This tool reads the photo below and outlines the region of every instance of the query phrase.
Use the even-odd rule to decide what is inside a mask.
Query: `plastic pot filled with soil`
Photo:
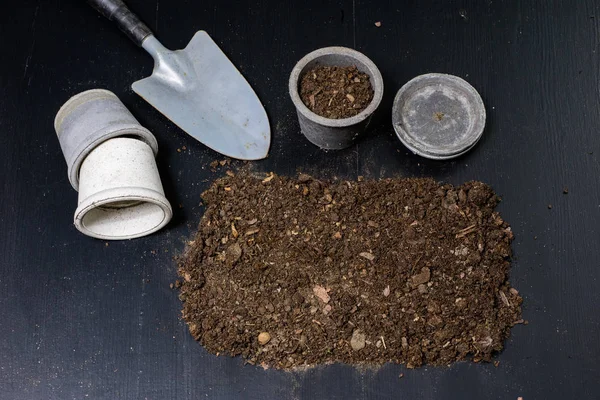
[[[380,104],[383,94],[383,79],[378,69],[370,59],[358,51],[343,47],[328,47],[313,51],[301,59],[292,70],[289,82],[289,92],[297,111],[301,131],[310,142],[324,149],[342,149],[350,146],[366,129],[374,112]]]

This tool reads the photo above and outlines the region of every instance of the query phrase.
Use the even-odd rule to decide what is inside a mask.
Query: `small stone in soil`
[[[228,264],[233,265],[237,263],[241,257],[243,252],[241,246],[237,243],[233,244],[227,248],[226,255],[226,259]]]
[[[364,348],[366,344],[366,337],[364,333],[363,333],[358,329],[353,332],[350,342],[352,349],[356,351],[360,350]]]
[[[267,332],[261,332],[258,336],[258,341],[260,345],[266,345],[271,339],[271,337],[269,333]]]
[[[429,282],[431,274],[430,273],[430,269],[426,267],[423,267],[420,274],[414,275],[412,278],[412,283],[413,287],[417,287],[422,284]]]

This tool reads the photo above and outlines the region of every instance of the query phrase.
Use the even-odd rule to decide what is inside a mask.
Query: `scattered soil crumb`
[[[287,369],[337,362],[374,365],[392,362],[415,368],[424,364],[443,365],[469,358],[476,362],[491,360],[494,353],[501,350],[512,326],[526,323],[521,316],[521,295],[507,282],[510,265],[512,233],[509,226],[494,209],[499,200],[490,187],[480,182],[469,182],[457,187],[427,179],[397,179],[327,182],[303,175],[296,179],[273,175],[268,183],[240,171],[217,180],[202,196],[207,208],[194,238],[189,241],[185,254],[178,259],[180,280],[173,283],[183,303],[182,314],[192,335],[214,354],[240,355],[250,364]]]
[[[212,161],[209,165],[211,169],[212,172],[216,172],[219,167],[222,167],[231,165],[231,159],[227,158],[226,159],[220,160],[216,160]]]
[[[301,78],[300,85],[300,95],[303,102],[310,110],[323,117],[334,119],[348,118],[356,115],[365,109],[373,99],[373,91],[369,75],[358,70],[356,66],[318,66],[306,72]]]

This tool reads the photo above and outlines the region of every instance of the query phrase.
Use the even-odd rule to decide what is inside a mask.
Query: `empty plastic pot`
[[[164,193],[152,148],[143,141],[130,138],[113,138],[100,144],[89,153],[81,165],[79,176],[79,202],[74,218],[75,227],[86,235],[107,240],[115,240],[130,239],[147,235],[160,229],[168,223],[172,216],[172,209]]]

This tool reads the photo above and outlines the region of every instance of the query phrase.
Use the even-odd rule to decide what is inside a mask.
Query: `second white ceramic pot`
[[[172,217],[172,208],[165,196],[152,148],[145,142],[131,138],[113,138],[102,143],[92,150],[82,162],[79,173],[79,199],[74,218],[75,227],[86,235],[106,240],[119,240],[136,238],[150,234],[164,227]]]

